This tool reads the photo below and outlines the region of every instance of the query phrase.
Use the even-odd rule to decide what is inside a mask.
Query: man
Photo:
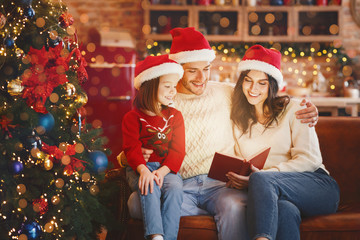
[[[182,65],[184,69],[184,77],[178,82],[175,104],[176,108],[182,112],[185,121],[186,155],[180,170],[183,180],[184,201],[182,205],[182,216],[208,214],[213,215],[217,226],[219,240],[248,239],[245,224],[245,209],[247,197],[246,191],[229,188],[222,182],[207,177],[208,172],[215,152],[234,154],[234,142],[230,117],[231,95],[233,90],[231,86],[221,83],[209,82],[211,62],[215,59],[215,54],[208,42],[201,33],[191,28],[176,28],[170,31],[173,39],[169,57]],[[317,122],[317,108],[310,103],[306,103],[309,107],[299,112],[303,122],[308,122],[312,126]],[[129,200],[130,215],[138,218],[140,206],[137,193],[133,193]],[[148,158],[153,151],[144,149],[144,157]]]

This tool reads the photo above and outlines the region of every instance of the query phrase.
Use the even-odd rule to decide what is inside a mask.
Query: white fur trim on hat
[[[135,77],[134,82],[134,87],[138,90],[143,82],[154,79],[163,75],[170,74],[178,74],[179,78],[177,79],[179,80],[182,78],[184,71],[181,65],[178,64],[173,62],[168,62],[146,69]]]
[[[262,61],[254,60],[243,60],[239,63],[238,67],[238,71],[240,72],[248,70],[256,70],[264,72],[268,74],[274,78],[277,82],[278,86],[280,87],[283,81],[283,76],[280,70],[274,66],[268,63]]]
[[[202,49],[198,50],[194,50],[184,51],[172,54],[169,54],[169,58],[181,64],[190,62],[205,61],[211,62],[216,58],[214,50],[210,49]]]

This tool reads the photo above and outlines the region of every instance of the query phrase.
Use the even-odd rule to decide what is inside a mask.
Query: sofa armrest
[[[118,196],[114,198],[114,202],[117,206],[117,213],[116,215],[120,223],[126,224],[129,218],[129,213],[128,209],[127,204],[128,199],[131,193],[131,190],[126,179],[126,173],[125,168],[121,168],[117,169],[113,169],[107,172],[105,176],[105,180],[116,184],[119,190],[119,192]]]

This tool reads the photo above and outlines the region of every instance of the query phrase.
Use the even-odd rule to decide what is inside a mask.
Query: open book
[[[208,177],[219,180],[225,182],[229,181],[225,174],[231,171],[240,175],[247,176],[251,173],[251,164],[255,166],[256,168],[261,169],[263,168],[268,155],[271,147],[269,147],[252,157],[248,160],[232,156],[226,155],[216,152],[214,156],[213,161],[208,174]]]

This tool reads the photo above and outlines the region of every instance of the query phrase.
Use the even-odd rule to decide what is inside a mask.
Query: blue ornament
[[[97,172],[100,172],[105,171],[108,165],[108,159],[106,155],[103,152],[99,151],[94,151],[89,153],[90,159],[92,160],[93,164],[93,170]]]
[[[24,5],[31,5],[32,4],[32,0],[20,0],[20,3]]]
[[[42,231],[40,226],[37,222],[33,221],[25,221],[27,222],[23,223],[19,232],[19,234],[24,234],[27,236],[28,240],[34,240],[39,239],[40,235]]]
[[[35,16],[35,12],[33,8],[30,6],[28,7],[24,10],[24,15],[28,18],[30,19],[34,17]]]
[[[46,131],[52,131],[50,130],[54,127],[55,123],[55,120],[52,114],[50,113],[46,113],[48,114],[42,114],[39,119],[39,126],[43,127]]]
[[[5,38],[4,41],[4,45],[9,48],[13,48],[15,43],[14,39],[11,37],[9,36]]]
[[[26,138],[24,142],[24,145],[27,150],[30,150],[34,148],[37,148],[41,150],[42,146],[42,142],[40,137],[38,135],[37,136],[33,130],[32,135],[31,135]]]
[[[63,41],[60,40],[63,40],[59,37],[57,37],[54,39],[49,38],[48,41],[48,45],[52,48],[56,47],[57,46]]]
[[[271,0],[270,4],[275,6],[279,6],[283,5],[283,0]]]
[[[15,175],[21,173],[24,167],[23,163],[19,161],[15,161],[13,162],[12,162],[11,166],[11,170]]]

